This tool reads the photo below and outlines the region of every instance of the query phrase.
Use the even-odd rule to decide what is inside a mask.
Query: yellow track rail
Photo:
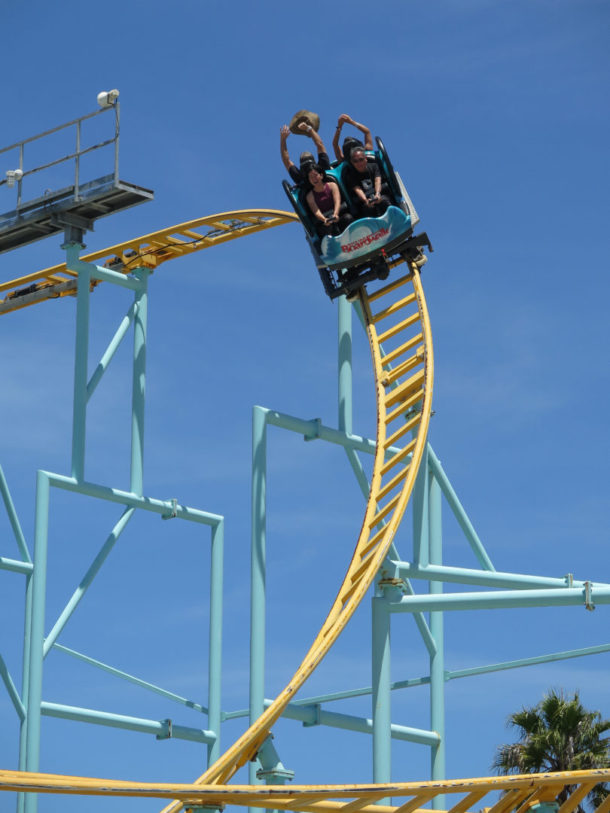
[[[374,369],[377,400],[377,445],[370,491],[363,522],[354,553],[343,582],[325,621],[311,647],[289,683],[266,710],[236,742],[197,780],[195,784],[226,784],[236,771],[254,757],[283,711],[332,646],[365,595],[385,557],[402,517],[412,491],[425,446],[431,410],[433,377],[433,360],[431,330],[417,265],[403,266],[405,274],[397,280],[370,293],[362,288],[359,296],[366,323]],[[164,808],[163,813],[176,813],[183,805],[177,801]]]
[[[145,235],[83,256],[82,260],[96,263],[127,274],[136,267],[142,266],[154,269],[163,262],[221,244],[240,237],[298,220],[296,215],[278,210],[259,209],[255,210],[240,210],[216,214],[190,221]],[[75,294],[77,274],[62,263],[46,269],[0,284],[0,314],[14,311],[46,300]]]
[[[290,682],[254,724],[190,787],[225,785],[240,768],[254,757],[288,704],[330,649],[366,594],[388,551],[408,503],[425,447],[431,410],[433,381],[433,359],[431,329],[417,265],[400,259],[403,276],[370,292],[363,287],[358,294],[365,319],[373,363],[377,405],[377,443],[370,490],[364,518],[354,553],[343,582],[318,635]],[[273,210],[247,210],[214,215],[140,237],[82,257],[84,261],[95,262],[126,274],[138,265],[154,269],[161,263],[241,236],[296,220],[294,215]],[[9,292],[0,305],[0,310],[14,310],[44,299],[73,294],[76,288],[76,274],[63,264],[0,285],[0,292]],[[336,802],[320,808],[329,791],[313,788],[301,789],[307,798],[305,810],[336,809]],[[273,802],[269,805],[264,801],[267,790],[257,787],[254,795],[258,801],[243,802],[250,805],[281,807],[276,789],[272,790]],[[162,813],[175,813],[183,807],[185,795],[169,792],[160,796],[174,798]],[[375,787],[372,801],[388,795],[388,788]],[[12,775],[17,783],[17,773],[0,772],[0,779]],[[349,804],[350,812],[369,803],[365,800],[361,805]],[[401,813],[408,813],[415,808],[409,803]],[[29,285],[34,287],[25,294],[23,287]],[[287,796],[294,800],[293,786]]]
[[[572,813],[596,784],[610,781],[610,769],[595,770],[413,783],[394,783],[382,785],[259,786],[203,786],[196,784],[175,784],[138,782],[11,771],[0,771],[0,790],[94,796],[156,798],[178,798],[186,807],[201,805],[212,807],[232,805],[314,813],[428,813],[429,809],[423,809],[434,797],[444,795],[450,803],[446,813],[465,813],[474,809],[486,813],[526,813],[539,803],[554,801],[560,792],[567,788],[566,801],[561,804],[558,813]],[[595,813],[610,813],[610,796],[596,809]],[[388,797],[400,799],[400,805],[380,805],[375,802]],[[491,806],[484,806],[487,794],[493,794]]]

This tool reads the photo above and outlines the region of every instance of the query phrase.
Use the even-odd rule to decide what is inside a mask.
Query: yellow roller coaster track
[[[255,210],[240,210],[216,214],[190,221],[115,245],[83,256],[82,260],[104,266],[127,274],[136,267],[143,266],[153,270],[163,262],[221,244],[237,238],[298,220],[295,214],[276,210],[259,209]],[[0,284],[0,314],[11,312],[47,300],[76,294],[77,274],[62,263],[46,269]],[[95,280],[93,286],[100,282]]]
[[[237,770],[254,757],[283,711],[332,646],[365,595],[384,559],[399,525],[412,491],[425,446],[431,410],[433,375],[433,360],[431,330],[417,266],[406,262],[407,273],[372,292],[360,288],[359,297],[365,318],[374,368],[377,403],[377,444],[369,495],[364,518],[354,553],[343,582],[317,637],[289,683],[266,710],[234,744],[197,780],[195,784],[226,784]],[[176,813],[183,806],[179,800],[163,808],[163,813]],[[405,268],[405,260],[395,264]]]
[[[204,805],[211,808],[232,805],[314,813],[429,813],[429,808],[423,808],[437,796],[444,796],[451,802],[446,813],[467,813],[475,808],[479,813],[526,813],[540,804],[553,802],[559,797],[561,802],[557,813],[573,813],[596,785],[610,780],[610,769],[594,770],[413,783],[300,786],[203,786],[195,784],[153,783],[11,771],[0,771],[0,790],[88,796],[151,798],[178,798],[187,808]],[[610,799],[609,795],[593,813],[610,813]],[[400,805],[378,804],[387,797],[399,799]],[[485,796],[499,794],[499,799],[492,798],[491,806],[485,806]]]
[[[433,381],[433,359],[431,331],[418,266],[401,257],[392,264],[403,274],[388,284],[375,283],[360,289],[358,296],[365,320],[373,362],[377,407],[376,453],[366,510],[357,543],[345,577],[326,619],[312,645],[289,683],[268,708],[232,746],[195,782],[195,786],[224,786],[238,770],[255,756],[283,711],[332,646],[366,594],[388,551],[408,503],[425,447],[431,410]],[[156,267],[161,262],[256,231],[292,221],[294,216],[284,212],[261,210],[253,212],[232,212],[193,221],[97,252],[81,258],[90,262],[103,260],[106,266],[125,273],[138,266]],[[43,285],[42,294],[64,295],[64,291],[51,293],[53,286],[72,285],[68,293],[74,293],[75,280],[65,278],[72,273],[63,264],[12,283]],[[310,788],[306,809],[316,810],[330,794],[327,790]],[[179,793],[162,813],[176,813],[184,806]],[[387,788],[371,790],[377,799],[388,795]],[[263,806],[265,789],[255,791],[259,806]],[[195,229],[204,225],[210,230],[204,234],[197,233]],[[409,803],[401,813],[408,813],[414,807]],[[273,789],[273,807],[279,806]],[[0,290],[8,290],[11,283],[5,283]],[[361,807],[348,805],[350,811]]]

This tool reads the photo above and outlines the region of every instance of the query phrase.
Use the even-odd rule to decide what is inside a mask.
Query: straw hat
[[[305,122],[313,127],[316,132],[319,130],[320,123],[320,119],[317,114],[307,110],[301,110],[295,113],[290,122],[289,127],[290,131],[294,134],[303,135],[307,134],[298,129],[298,125],[302,122]]]

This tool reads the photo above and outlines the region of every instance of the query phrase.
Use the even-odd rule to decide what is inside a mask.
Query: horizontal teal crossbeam
[[[321,725],[369,734],[373,734],[373,723],[371,719],[322,710],[317,704],[308,706],[289,704],[283,712],[283,717],[302,721],[305,726]],[[391,737],[395,739],[429,745],[437,745],[440,738],[436,732],[404,726],[391,724]],[[273,701],[265,699],[265,707],[269,706]]]
[[[40,471],[42,475],[47,477],[50,485],[65,490],[136,508],[153,512],[162,515],[174,517],[211,526],[215,526],[223,522],[223,516],[203,511],[179,504],[172,500],[161,500],[87,482],[78,482],[73,478],[49,472]]]
[[[494,572],[466,568],[437,565],[428,565],[424,567],[419,567],[415,564],[407,562],[394,562],[397,572],[411,578],[464,584],[521,589],[544,588],[560,588],[570,586],[584,588],[584,581],[572,580],[569,576],[558,578],[493,571]]]
[[[43,701],[41,705],[42,715],[58,718],[129,730],[156,735],[158,739],[167,739],[171,738],[188,740],[203,743],[212,743],[216,741],[217,735],[212,731],[176,725],[171,720],[156,721],[143,718],[138,718],[90,709],[51,703]]]
[[[536,607],[585,606],[587,601],[586,590],[582,588],[569,588],[559,589],[504,591],[475,593],[471,592],[444,594],[409,596],[390,605],[390,612],[407,612],[444,610],[442,611],[461,610],[523,608]],[[591,602],[606,604],[610,604],[610,587],[591,585]]]
[[[30,574],[33,570],[33,564],[30,562],[25,562],[4,557],[0,557],[0,569],[24,574]]]

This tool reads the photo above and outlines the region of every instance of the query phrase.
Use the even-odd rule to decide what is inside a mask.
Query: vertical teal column
[[[352,315],[352,307],[344,295],[338,298],[338,404],[339,408],[338,421],[338,429],[351,435],[352,431]]]
[[[372,598],[372,707],[373,729],[373,783],[389,783],[391,779],[391,680],[390,657],[390,614],[386,595]],[[376,803],[380,804],[388,804],[389,800],[385,799]]]
[[[431,780],[441,780],[445,779],[445,681],[443,611],[431,611],[429,620],[430,630],[436,646],[435,650],[430,656],[430,705],[431,713],[430,724],[431,730],[437,732],[440,738],[439,744],[431,746]],[[429,554],[430,564],[442,566],[442,497],[440,485],[430,471],[429,482]],[[445,796],[437,796],[432,801],[432,809],[445,809]],[[438,594],[443,592],[443,584],[437,581],[430,581],[430,594]]]
[[[266,454],[267,434],[266,411],[260,407],[254,406],[253,411],[252,486],[251,592],[250,661],[250,723],[254,722],[264,710],[265,631],[266,571]],[[256,763],[249,763],[249,777],[252,784],[257,783],[256,772]]]
[[[413,561],[417,566],[426,567],[429,562],[429,535],[428,488],[428,452],[426,446],[415,482],[412,498],[413,514]]]
[[[26,770],[27,760],[27,714],[29,687],[31,632],[32,605],[33,575],[29,573],[26,577],[25,594],[25,610],[24,627],[22,688],[21,697],[26,709],[26,716],[20,723],[19,756],[18,769],[22,771]],[[26,794],[20,793],[17,798],[17,813],[24,813]]]
[[[216,740],[208,745],[207,755],[208,761],[208,768],[220,755],[221,695],[222,626],[222,607],[224,544],[224,520],[212,527],[211,555],[209,645],[208,686],[208,728],[216,734]]]
[[[87,399],[90,294],[91,273],[88,265],[79,261],[79,252],[82,248],[82,244],[76,243],[65,244],[67,259],[67,268],[78,270],[77,293],[77,301],[73,411],[72,454],[72,464],[71,469],[72,475],[77,481],[82,482],[84,477],[86,434],[86,421]]]
[[[37,479],[34,553],[34,569],[32,575],[32,596],[28,679],[28,688],[26,702],[26,741],[25,754],[26,770],[35,772],[39,770],[43,656],[46,586],[48,523],[50,486],[46,472],[38,471]],[[26,794],[24,809],[25,813],[37,813],[37,794]]]
[[[145,268],[139,268],[134,272],[141,284],[135,295],[134,341],[132,403],[131,471],[131,491],[139,495],[143,493],[144,422],[145,402],[146,354],[147,324],[148,278],[150,271]]]

